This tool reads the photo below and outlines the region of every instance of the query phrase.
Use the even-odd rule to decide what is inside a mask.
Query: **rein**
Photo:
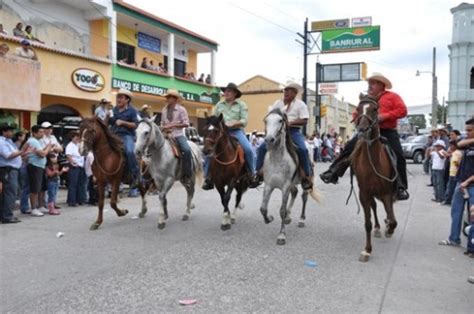
[[[145,143],[145,148],[148,148],[150,144],[151,138],[151,132],[153,131],[153,127],[152,122],[143,119],[137,124],[139,125],[142,123],[146,123],[150,128],[150,132],[147,137]],[[163,139],[162,143],[157,147],[157,150],[159,150],[164,146],[166,139]],[[147,154],[145,154],[145,157],[151,156],[148,154],[148,150],[146,150],[147,152]]]
[[[234,163],[238,160],[239,151],[238,147],[235,151],[235,155],[233,159],[230,161],[223,161],[218,159],[220,158],[217,158],[225,152],[223,151],[221,152],[216,154],[214,153],[213,155],[213,159],[218,163],[221,165],[226,166]],[[215,152],[216,148],[216,147],[219,142],[223,137],[224,136],[222,128],[219,128],[219,135],[216,139],[206,138],[204,140],[210,143],[213,144],[213,149]]]
[[[98,153],[106,147],[103,147],[99,149],[98,148],[97,153],[93,148],[92,150],[94,157],[94,161],[97,165],[100,171],[104,173],[104,174],[108,176],[112,176],[116,174],[120,171],[121,167],[120,166],[122,164],[123,160],[123,154],[119,153],[119,158],[120,156],[119,162],[119,167],[115,170],[111,172],[106,171],[101,165],[98,158],[97,157]],[[90,139],[86,139],[84,136],[84,131],[81,138],[82,141],[86,142],[88,146],[93,147],[93,146]],[[86,127],[86,130],[94,132],[93,137],[95,138],[97,133],[94,129],[90,129],[89,127]]]

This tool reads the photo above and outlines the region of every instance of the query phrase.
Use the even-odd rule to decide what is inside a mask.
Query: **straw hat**
[[[392,88],[392,84],[390,80],[382,74],[377,72],[375,72],[367,79],[368,81],[373,80],[380,82],[384,84],[386,89],[390,89]]]
[[[117,95],[125,95],[129,97],[131,100],[133,97],[133,96],[132,92],[126,89],[120,88],[118,92],[117,91]]]
[[[174,97],[178,99],[178,100],[182,100],[183,98],[176,89],[168,89],[166,94],[164,94],[165,99],[166,98],[170,97]]]
[[[292,89],[296,90],[297,93],[302,90],[302,86],[296,83],[291,83],[287,84],[284,88],[284,90],[287,89]]]
[[[149,109],[151,107],[147,104],[145,104],[140,108],[143,110]]]

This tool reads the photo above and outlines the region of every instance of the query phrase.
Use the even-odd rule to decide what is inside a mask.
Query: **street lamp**
[[[437,104],[438,106],[437,97],[437,86],[436,65],[436,47],[433,47],[433,67],[432,71],[421,71],[417,70],[416,72],[416,76],[419,76],[424,73],[431,73],[432,75],[432,101],[431,120],[431,124],[432,128],[437,126]]]

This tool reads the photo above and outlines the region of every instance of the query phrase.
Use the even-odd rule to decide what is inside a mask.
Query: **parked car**
[[[414,163],[418,164],[423,162],[425,151],[425,146],[427,142],[428,138],[426,135],[420,135],[410,138],[405,142],[401,144],[403,149],[404,157],[407,159],[412,159]]]
[[[193,142],[198,145],[198,146],[203,145],[203,139],[198,133],[197,129],[193,127],[186,127],[188,128],[184,128],[184,134],[188,140]]]

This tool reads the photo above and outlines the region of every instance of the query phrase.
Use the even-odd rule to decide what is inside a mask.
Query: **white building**
[[[474,4],[462,3],[456,7],[451,9],[453,16],[453,24],[452,43],[448,47],[450,51],[449,57],[450,59],[450,85],[448,105],[449,104],[448,120],[455,129],[463,129],[465,120],[474,116]]]

